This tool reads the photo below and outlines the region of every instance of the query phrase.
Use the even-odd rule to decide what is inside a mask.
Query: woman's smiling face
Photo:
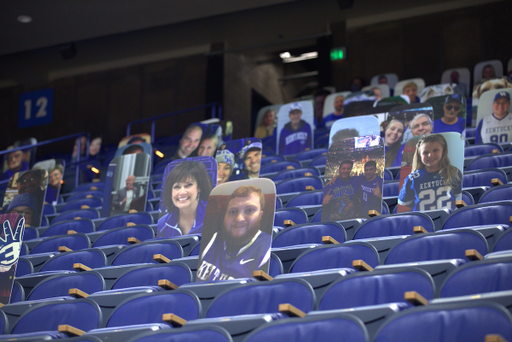
[[[387,146],[391,146],[397,142],[398,141],[399,141],[403,134],[404,130],[404,126],[401,122],[395,121],[390,124],[386,130],[385,135],[385,145]]]
[[[175,207],[181,210],[188,207],[192,205],[197,205],[198,201],[198,196],[200,192],[197,185],[197,181],[193,178],[187,178],[189,179],[173,184],[172,189],[172,200]]]

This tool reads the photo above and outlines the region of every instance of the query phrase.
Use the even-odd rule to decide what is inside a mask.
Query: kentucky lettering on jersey
[[[311,126],[303,120],[300,120],[297,130],[294,130],[291,123],[287,123],[283,128],[280,133],[279,140],[279,153],[284,154],[282,155],[296,154],[303,151],[307,148],[312,148],[312,133]]]
[[[286,137],[286,143],[287,145],[290,144],[295,141],[299,141],[301,145],[302,144],[306,144],[305,143],[308,137],[308,133],[304,132],[296,132],[298,133],[293,133],[290,135]]]
[[[505,117],[500,120],[495,117],[493,113],[483,118],[479,123],[477,127],[475,139],[475,144],[486,143],[500,143],[512,141],[512,115],[509,111]]]

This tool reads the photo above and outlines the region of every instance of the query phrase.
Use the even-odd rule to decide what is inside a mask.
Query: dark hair
[[[376,167],[376,162],[373,160],[369,160],[371,161],[366,162],[364,166],[364,168],[374,166],[372,167]]]
[[[211,179],[207,172],[206,168],[203,163],[186,160],[178,164],[167,176],[165,180],[164,197],[164,204],[169,212],[174,208],[174,204],[172,200],[172,189],[174,184],[180,182],[192,179],[196,181],[199,192],[199,199],[205,201],[207,200],[213,187]]]
[[[260,202],[260,209],[263,210],[265,203],[265,199],[261,189],[255,186],[241,186],[235,190],[231,195],[228,202],[232,199],[236,197],[248,197],[251,193],[255,193],[258,195]]]
[[[123,151],[122,155],[132,154],[140,150],[142,154],[144,151],[144,150],[142,146],[138,144],[130,144],[132,145],[128,145],[128,147]]]
[[[350,164],[351,166],[352,167],[354,163],[352,160],[345,159],[347,160],[343,160],[339,165],[340,168],[342,166],[340,165],[346,164]]]

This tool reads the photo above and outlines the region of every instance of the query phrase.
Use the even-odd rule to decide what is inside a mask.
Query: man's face
[[[128,188],[132,188],[135,181],[135,177],[133,176],[128,176],[126,180],[126,187]]]
[[[337,96],[334,102],[334,108],[336,112],[341,112],[342,108],[343,110],[344,102],[344,97],[342,96]]]
[[[261,153],[260,149],[255,151],[251,151],[246,153],[244,157],[244,163],[245,167],[249,172],[250,173],[254,174],[255,173],[259,173],[260,169],[261,157]]]
[[[299,123],[301,119],[302,111],[297,109],[292,111],[289,114],[290,121],[294,126],[299,124]]]
[[[25,174],[18,181],[18,192],[19,194],[28,193],[34,193],[35,191],[39,186],[41,181],[41,177],[40,173],[33,172],[29,172]]]
[[[352,165],[345,163],[346,164],[341,164],[339,168],[339,174],[342,179],[348,179],[350,175],[352,169]]]
[[[403,94],[408,96],[410,100],[410,103],[414,103],[416,101],[417,91],[418,90],[413,87],[408,87],[403,90]]]
[[[503,97],[502,97],[493,102],[493,110],[494,114],[498,119],[502,118],[506,115],[508,111],[510,106],[510,102],[507,98]]]
[[[180,141],[180,147],[179,149],[182,155],[187,156],[191,154],[198,146],[199,145],[202,134],[202,130],[198,129],[193,129],[184,135]]]
[[[493,69],[490,67],[488,66],[484,68],[482,74],[484,79],[490,79],[495,77]]]
[[[21,214],[25,219],[25,224],[31,226],[33,222],[34,212],[30,207],[26,206],[18,206],[7,212],[10,213],[14,213]]]
[[[20,166],[22,162],[22,158],[23,154],[22,151],[14,151],[16,152],[11,152],[8,156],[8,165],[9,169],[14,170],[20,167]]]
[[[200,145],[198,151],[198,156],[213,156],[216,146],[215,147],[215,142],[211,139],[205,139]]]
[[[461,110],[462,106],[458,101],[453,101],[444,104],[444,116],[451,121],[455,119],[457,117]]]
[[[376,167],[372,165],[373,166],[365,166],[364,169],[364,175],[367,180],[372,180],[375,176],[376,171]]]
[[[224,231],[226,240],[231,242],[234,245],[243,245],[250,241],[260,228],[260,223],[263,212],[261,210],[259,196],[254,192],[245,197],[236,197],[230,200],[224,219]]]
[[[274,113],[273,111],[269,111],[265,114],[263,122],[264,126],[269,126],[273,124],[274,122]]]
[[[414,123],[411,129],[412,135],[415,137],[420,135],[429,134],[432,132],[432,126],[427,117],[423,116],[414,121]]]

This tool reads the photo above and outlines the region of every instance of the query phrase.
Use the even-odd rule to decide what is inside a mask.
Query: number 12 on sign
[[[47,124],[52,122],[52,118],[54,90],[52,88],[24,93],[20,95],[18,122],[18,128],[25,128]]]

